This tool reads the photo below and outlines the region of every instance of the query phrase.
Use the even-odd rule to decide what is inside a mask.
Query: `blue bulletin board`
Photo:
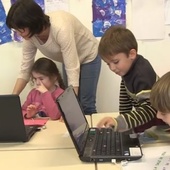
[[[10,28],[9,30],[5,23],[6,21],[6,15],[4,7],[1,0],[0,1],[0,44],[2,44],[12,41],[12,38]]]

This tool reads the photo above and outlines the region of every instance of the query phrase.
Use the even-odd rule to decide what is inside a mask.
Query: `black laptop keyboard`
[[[122,154],[121,149],[121,144],[120,139],[121,141],[120,133],[116,132],[115,133],[112,129],[108,128],[108,129],[103,128],[101,129],[100,129],[99,133],[96,137],[95,144],[93,148],[93,152],[92,155],[116,155],[118,156]]]

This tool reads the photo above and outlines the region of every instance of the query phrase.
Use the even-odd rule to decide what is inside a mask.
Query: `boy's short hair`
[[[132,32],[128,29],[122,26],[111,26],[104,34],[100,41],[99,45],[99,49],[98,50],[99,54],[102,58],[109,57],[115,55],[119,53],[124,53],[128,56],[131,49],[135,49],[137,53],[137,51],[138,47],[136,39]]]
[[[150,96],[151,105],[157,110],[163,113],[169,113],[170,111],[170,72],[168,72],[162,76],[154,85],[152,88]]]

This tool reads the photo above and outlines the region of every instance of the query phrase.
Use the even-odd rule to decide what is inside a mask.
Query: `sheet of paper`
[[[169,149],[170,151],[170,145],[166,144],[168,145],[161,146],[161,144],[153,147],[152,148],[150,144],[148,147],[144,148],[143,149],[143,157],[139,160],[130,162],[129,161],[127,165],[122,167],[123,170],[130,170],[134,169],[141,170],[170,170],[170,154]]]
[[[45,8],[45,13],[54,12],[52,11],[61,10],[69,11],[69,9],[68,0],[44,0]]]
[[[24,124],[27,125],[33,125],[44,126],[48,120],[49,119],[24,119]]]
[[[170,23],[170,0],[165,0],[165,24],[169,25]]]
[[[165,35],[165,30],[164,23],[165,19],[164,14],[164,0],[132,0],[132,30],[134,34],[138,40],[144,40],[149,39],[147,40],[160,39],[164,39]]]

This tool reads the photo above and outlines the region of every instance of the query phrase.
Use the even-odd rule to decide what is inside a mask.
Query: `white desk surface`
[[[30,141],[23,143],[24,142],[12,143],[0,143],[0,151],[11,150],[34,150],[39,149],[37,150],[44,149],[60,149],[71,148],[75,148],[69,135],[67,129],[65,125],[65,123],[58,121],[51,121],[49,120],[46,125],[46,129],[42,129],[42,130],[35,133],[30,140]],[[91,125],[91,116],[86,116],[89,125]]]
[[[93,163],[84,163],[80,161],[77,153],[75,149],[55,149],[51,150],[34,150],[14,151],[1,151],[0,158],[0,169],[3,170],[10,170],[14,169],[19,170],[81,170],[95,170],[95,164]]]
[[[92,114],[92,127],[96,127],[97,124],[102,118],[107,117],[116,117],[120,114],[118,112],[114,112],[106,113],[108,112],[104,113],[100,113]]]

